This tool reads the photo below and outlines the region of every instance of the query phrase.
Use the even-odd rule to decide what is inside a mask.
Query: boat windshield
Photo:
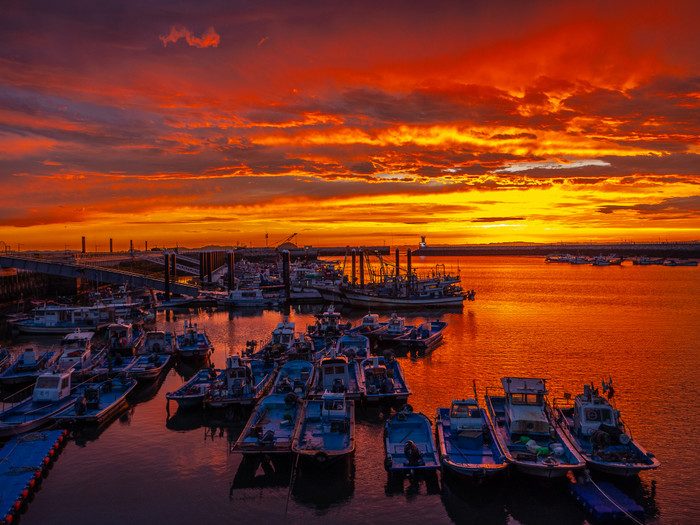
[[[510,395],[512,405],[528,405],[539,406],[543,404],[543,394],[538,394],[516,393]]]
[[[612,423],[612,414],[610,409],[605,408],[601,409],[595,408],[587,408],[584,413],[586,421],[591,422]]]
[[[452,408],[451,417],[456,418],[480,418],[481,416],[478,407],[474,406],[466,405],[454,405]]]
[[[39,389],[55,389],[59,386],[59,382],[60,378],[58,377],[40,377],[37,379],[36,388]]]

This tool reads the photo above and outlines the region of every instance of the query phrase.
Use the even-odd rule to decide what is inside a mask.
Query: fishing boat
[[[314,324],[307,327],[307,333],[314,338],[332,338],[340,336],[344,330],[351,327],[346,323],[341,323],[341,314],[335,311],[334,304],[330,304],[327,310],[316,316],[316,320]]]
[[[214,349],[204,329],[199,329],[197,324],[192,324],[185,320],[183,334],[176,334],[176,346],[179,356],[183,358],[192,358],[205,359],[212,353]]]
[[[362,317],[360,324],[345,331],[346,334],[361,334],[369,337],[386,327],[387,323],[385,322],[380,322],[378,314],[369,313]]]
[[[37,377],[32,396],[0,412],[0,438],[3,438],[37,429],[50,421],[53,416],[76,402],[76,397],[71,394],[71,373],[67,372],[47,372]]]
[[[133,323],[125,322],[122,318],[113,323],[109,324],[107,328],[108,351],[113,354],[118,353],[122,355],[133,355],[136,349],[141,345],[143,338],[143,332],[134,329]]]
[[[354,402],[346,399],[343,393],[325,392],[319,400],[307,400],[303,403],[292,439],[292,451],[301,457],[307,459],[320,466],[328,466],[344,458],[348,458],[355,450],[355,415]]]
[[[26,348],[23,352],[18,355],[14,360],[0,375],[0,384],[7,385],[11,385],[30,384],[35,381],[38,376],[42,374],[54,364],[62,352],[50,350],[40,354],[33,348]]]
[[[33,310],[31,318],[18,320],[12,324],[22,333],[47,334],[68,334],[73,332],[77,329],[88,330],[95,330],[102,324],[114,319],[114,308],[109,306],[88,306],[66,305],[51,303],[44,303]]]
[[[321,397],[325,391],[330,391],[336,393],[344,393],[347,399],[360,400],[366,393],[364,375],[357,360],[350,360],[344,356],[337,356],[332,352],[330,356],[322,358],[316,368],[311,390],[310,395],[314,397]]]
[[[564,436],[563,432],[555,424],[551,409],[546,400],[547,391],[543,379],[508,377],[501,378],[504,395],[491,395],[487,392],[485,397],[488,414],[497,440],[508,460],[519,471],[527,475],[549,479],[564,477],[571,470],[582,469],[585,465],[585,461]]]
[[[160,354],[155,352],[148,355],[142,355],[136,356],[136,358],[126,370],[126,372],[140,382],[154,381],[162,374],[166,371],[171,361],[171,355],[167,354]]]
[[[278,455],[291,453],[291,443],[301,403],[298,397],[292,392],[285,394],[279,394],[273,393],[261,399],[251,415],[244,429],[233,447],[232,451],[248,455],[253,454]]]
[[[347,357],[351,360],[357,360],[362,361],[370,357],[370,342],[369,338],[361,334],[346,334],[341,336],[336,340],[335,347],[335,351],[336,355],[343,355]]]
[[[630,430],[621,419],[619,410],[611,403],[614,390],[611,381],[603,384],[603,390],[608,392],[608,399],[599,394],[599,390],[591,385],[584,385],[583,393],[575,396],[572,405],[569,400],[556,400],[557,422],[567,438],[586,461],[589,469],[620,476],[635,476],[643,471],[658,468],[661,464],[654,455],[648,452],[633,438]]]
[[[667,259],[662,262],[663,266],[669,266],[673,267],[680,266],[698,266],[698,261],[694,260],[682,259]]]
[[[508,462],[502,449],[495,437],[494,432],[485,410],[479,407],[478,402],[474,399],[452,400],[451,407],[437,408],[436,429],[436,441],[443,471],[449,471],[478,484],[494,478],[498,475],[504,473],[508,467]]]
[[[94,336],[94,332],[88,332],[77,330],[64,336],[62,340],[62,352],[57,362],[58,369],[62,371],[71,371],[73,375],[73,380],[82,380],[91,375],[93,370],[103,359],[107,353],[107,348],[97,349],[92,344]]]
[[[145,331],[143,343],[137,350],[138,353],[148,355],[153,353],[166,354],[173,354],[175,351],[175,347],[173,343],[173,334],[168,331],[155,330]]]
[[[303,360],[295,360],[286,362],[280,369],[276,379],[272,388],[272,392],[283,394],[292,392],[302,398],[306,396],[310,389],[313,379],[314,366],[311,362]]]
[[[76,386],[74,393],[77,402],[54,415],[53,419],[60,423],[74,422],[95,423],[101,423],[113,416],[126,404],[126,397],[133,390],[137,383],[135,379],[122,375],[119,379],[110,379],[97,383],[88,383]]]
[[[403,474],[435,471],[441,467],[430,421],[424,414],[413,412],[411,406],[407,405],[385,422],[384,436],[385,454],[384,467],[391,474]]]
[[[408,332],[395,338],[394,342],[399,351],[405,351],[419,353],[423,354],[432,351],[442,341],[444,329],[447,327],[447,322],[435,320],[437,321],[427,321],[412,329]]]
[[[123,356],[119,354],[114,355],[107,351],[98,362],[96,366],[90,370],[88,375],[92,376],[109,377],[113,377],[123,373],[131,367],[138,358],[136,355],[130,356]]]
[[[180,408],[186,409],[193,408],[201,408],[205,398],[211,389],[217,375],[216,371],[212,368],[200,369],[195,375],[194,375],[183,385],[175,391],[166,393],[166,400],[175,400]]]
[[[245,406],[255,404],[269,389],[273,379],[276,367],[261,360],[247,360],[235,355],[227,356],[227,367],[221,371],[211,388],[204,398],[204,405],[214,408],[225,408],[231,406]]]
[[[220,301],[224,306],[239,307],[266,307],[279,306],[284,298],[283,293],[278,289],[274,289],[269,291],[259,287],[257,288],[246,288],[230,290],[225,298]]]
[[[406,335],[412,331],[415,327],[414,325],[406,325],[405,317],[399,316],[395,313],[393,313],[382,329],[377,330],[375,333],[379,343],[383,345],[389,344],[390,346],[399,337]]]
[[[252,341],[248,341],[246,347],[246,353],[247,357],[266,360],[283,359],[290,351],[296,339],[295,332],[295,324],[286,317],[282,321],[278,323],[271,333],[271,338],[261,346],[260,350],[256,350],[257,342]]]
[[[411,393],[411,389],[407,386],[403,372],[399,363],[393,356],[392,352],[387,352],[384,357],[377,356],[366,359],[361,362],[361,366],[365,380],[366,396],[367,403],[386,403],[405,404]]]

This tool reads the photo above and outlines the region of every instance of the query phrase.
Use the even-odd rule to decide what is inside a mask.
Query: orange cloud
[[[214,28],[210,27],[198,38],[190,31],[183,26],[177,25],[173,25],[170,29],[170,34],[166,36],[158,36],[166,48],[169,42],[175,43],[181,38],[185,38],[188,44],[193,47],[203,48],[208,47],[218,47],[220,37],[216,32]]]

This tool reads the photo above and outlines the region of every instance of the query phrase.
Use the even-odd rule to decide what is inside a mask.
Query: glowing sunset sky
[[[271,244],[297,232],[297,244],[416,244],[422,234],[432,243],[586,240],[695,240],[700,238],[700,2],[613,1],[299,2],[64,1],[3,1],[0,40],[0,240],[15,249],[80,248],[80,236],[86,236],[89,249],[127,248],[130,238],[138,245],[264,244],[267,232]]]

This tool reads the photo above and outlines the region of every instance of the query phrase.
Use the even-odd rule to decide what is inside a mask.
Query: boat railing
[[[33,394],[35,383],[34,383],[14,392],[1,400],[3,411],[8,408],[9,408],[18,403],[25,400]]]

